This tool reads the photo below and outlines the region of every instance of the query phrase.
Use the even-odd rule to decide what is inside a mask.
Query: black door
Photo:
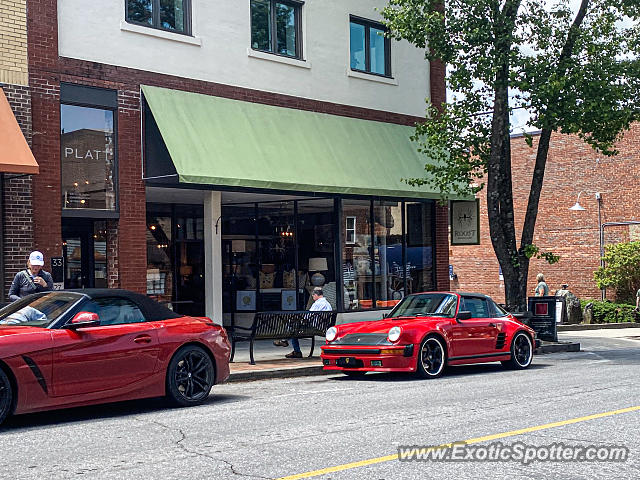
[[[64,285],[65,289],[74,288],[107,288],[106,235],[106,227],[105,222],[88,219],[63,219],[62,227],[64,266],[65,264]]]

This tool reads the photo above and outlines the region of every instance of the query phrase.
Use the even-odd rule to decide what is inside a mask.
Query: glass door
[[[107,258],[106,235],[106,222],[87,219],[77,219],[63,219],[62,226],[64,264],[65,268],[64,277],[64,288],[107,288]]]

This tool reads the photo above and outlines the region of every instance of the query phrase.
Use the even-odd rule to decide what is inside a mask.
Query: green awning
[[[411,127],[266,105],[143,85],[142,90],[175,168],[175,172],[182,183],[235,187],[246,187],[292,191],[428,198],[439,198],[440,194],[425,186],[413,187],[404,182],[403,178],[423,177],[425,160],[409,137],[415,130]]]

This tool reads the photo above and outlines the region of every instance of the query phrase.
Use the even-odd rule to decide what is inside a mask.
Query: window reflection
[[[114,179],[115,166],[114,119],[114,112],[110,110],[69,105],[62,104],[61,109],[61,140],[63,209],[92,209],[115,210],[116,202]]]
[[[373,308],[373,295],[374,275],[380,272],[379,258],[376,264],[371,263],[371,243],[370,200],[351,200],[345,199],[342,204],[343,221],[345,225],[349,217],[355,218],[354,242],[347,242],[347,230],[344,234],[342,255],[343,277],[345,289],[348,295],[348,310],[368,309]]]
[[[406,240],[407,246],[405,272],[406,270],[407,293],[428,291],[434,289],[433,252],[433,203],[406,202]]]
[[[404,294],[404,276],[402,272],[402,214],[400,201],[375,201],[374,206],[374,255],[377,273],[376,284],[376,303],[378,307],[391,307],[398,303]]]
[[[273,0],[251,0],[251,48],[296,58],[300,58],[299,41],[300,30],[299,21],[300,5],[287,2],[280,2]]]

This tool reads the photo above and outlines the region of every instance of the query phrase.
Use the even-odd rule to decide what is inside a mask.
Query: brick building
[[[26,8],[26,0],[0,0],[0,211],[0,279],[2,279],[0,301],[4,301],[8,287],[15,274],[24,267],[29,253],[34,247],[32,224],[31,174],[37,173],[38,167],[28,148],[32,138],[31,109],[31,98],[28,80]]]
[[[176,0],[161,9],[159,1],[83,2],[79,0],[28,0],[29,81],[32,100],[33,148],[41,173],[33,179],[34,245],[48,257],[65,257],[65,287],[119,287],[145,292],[185,313],[206,314],[224,323],[240,321],[252,311],[305,308],[312,285],[322,283],[339,312],[357,315],[378,308],[388,308],[412,290],[448,289],[447,209],[436,204],[439,193],[406,185],[400,178],[422,175],[424,160],[409,139],[414,122],[422,120],[425,95],[437,103],[445,100],[444,69],[440,63],[425,64],[423,51],[378,35],[385,30],[374,7],[383,7],[384,1],[278,1]]]
[[[527,292],[533,295],[536,274],[543,272],[552,293],[567,282],[571,291],[581,298],[600,299],[601,293],[593,279],[593,274],[600,264],[600,226],[603,226],[603,245],[625,241],[640,240],[640,225],[609,225],[615,223],[640,221],[640,198],[637,193],[640,183],[640,125],[634,124],[617,145],[620,154],[611,158],[599,155],[588,145],[575,136],[554,134],[551,142],[533,242],[543,251],[551,251],[561,257],[557,264],[549,265],[543,260],[531,260]],[[452,288],[485,292],[499,301],[504,301],[504,284],[499,275],[499,266],[491,245],[487,213],[485,192],[479,192],[481,244],[476,246],[450,246],[450,261],[457,277],[452,283]],[[534,148],[529,148],[522,136],[513,136],[512,141],[513,190],[516,220],[521,224],[526,207],[536,152],[536,139],[534,135]],[[569,210],[578,200],[584,211]]]

